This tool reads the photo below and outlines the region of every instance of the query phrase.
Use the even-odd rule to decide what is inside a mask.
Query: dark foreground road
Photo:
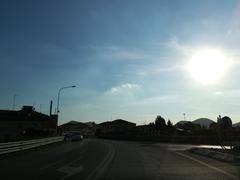
[[[82,142],[68,142],[47,147],[35,150],[27,151],[6,156],[0,157],[0,179],[8,179],[55,180],[80,180],[103,179],[109,180],[128,179],[142,179],[171,180],[180,179],[195,180],[212,179],[217,180],[226,179],[235,180],[240,178],[240,166],[221,162],[211,159],[188,153],[182,151],[190,146],[180,145],[159,144],[148,143],[117,141],[94,139],[87,139]]]

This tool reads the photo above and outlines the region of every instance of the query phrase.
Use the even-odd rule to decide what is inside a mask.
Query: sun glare
[[[220,81],[221,78],[225,73],[227,66],[225,55],[220,51],[215,49],[205,49],[207,50],[202,50],[198,51],[194,54],[192,56],[187,66],[189,66],[187,68],[190,73],[194,79],[200,83],[205,85],[214,84]]]

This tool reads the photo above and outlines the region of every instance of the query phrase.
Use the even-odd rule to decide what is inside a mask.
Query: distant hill
[[[67,125],[75,125],[87,127],[93,127],[95,124],[95,122],[85,122],[73,121],[74,120],[70,121],[59,126],[61,126],[64,125],[62,126]]]
[[[210,125],[210,124],[214,122],[213,120],[206,118],[200,118],[198,119],[197,119],[193,121],[192,122],[192,123],[197,124],[201,125],[199,126],[204,126],[208,128]]]
[[[174,125],[177,127],[178,127],[186,123],[190,122],[192,121],[182,121],[184,120],[178,122]]]
[[[75,121],[70,121],[64,124],[70,124],[74,125],[75,124],[79,124],[81,122]]]
[[[101,125],[100,126],[102,125],[111,124],[131,124],[136,126],[136,123],[134,123],[121,119],[115,119],[117,120],[103,122],[97,125]]]
[[[236,127],[240,127],[240,122],[236,123],[235,123],[231,126]]]

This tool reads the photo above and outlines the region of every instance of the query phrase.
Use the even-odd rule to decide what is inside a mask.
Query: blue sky
[[[60,124],[71,120],[100,122],[112,119],[121,118],[140,124],[149,123],[159,114],[176,122],[183,119],[182,113],[186,113],[187,120],[193,120],[200,117],[207,117],[215,120],[219,114],[230,116],[234,122],[240,121],[240,85],[239,81],[240,15],[240,5],[239,1],[228,0],[220,2],[216,0],[200,1],[185,0],[181,1],[139,0],[124,1],[110,0],[93,0],[89,1],[73,0],[69,1],[61,0],[38,0],[20,1],[2,0],[0,4],[0,77],[1,83],[0,90],[1,96],[0,109],[12,109],[13,95],[18,94],[16,98],[16,105],[19,110],[22,105],[34,105],[37,110],[45,113],[49,113],[49,103],[51,99],[56,103],[58,89],[65,86],[76,84],[77,88],[62,90],[60,105]],[[204,86],[198,83],[191,78],[185,67],[194,50],[205,48],[220,48],[233,63],[220,81],[214,85]]]

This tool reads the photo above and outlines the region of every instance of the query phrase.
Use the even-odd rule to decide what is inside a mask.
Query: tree
[[[226,148],[225,145],[226,145],[225,142],[230,142],[231,140],[231,131],[230,131],[232,128],[232,122],[231,118],[227,117],[229,116],[224,116],[222,119],[220,115],[219,116],[217,119],[218,129],[219,142],[222,148],[224,149]]]
[[[166,126],[166,122],[164,118],[159,115],[158,115],[155,120],[155,125],[157,129],[165,128]]]
[[[217,122],[219,127],[224,130],[227,130],[232,128],[232,122],[231,118],[227,117],[229,116],[224,116],[222,119],[221,116],[219,116],[218,121],[219,122]]]
[[[168,119],[167,124],[168,127],[173,127],[173,125],[171,121],[169,120],[171,119]]]
[[[209,126],[209,128],[214,130],[218,128],[218,124],[216,122],[212,122]]]
[[[153,122],[152,122],[148,124],[149,129],[148,133],[149,131],[149,135],[152,135],[155,130],[155,126]]]
[[[153,122],[150,122],[152,123],[148,123],[150,124],[148,125],[151,131],[153,131],[155,127],[155,126]]]

